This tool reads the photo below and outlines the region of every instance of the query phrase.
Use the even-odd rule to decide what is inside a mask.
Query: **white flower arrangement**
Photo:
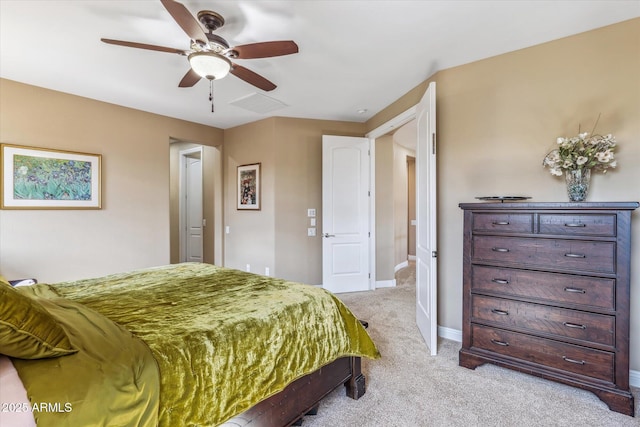
[[[558,148],[551,151],[546,155],[543,161],[543,167],[549,167],[552,175],[560,176],[563,175],[563,170],[582,170],[586,169],[605,172],[610,168],[615,168],[617,165],[614,155],[614,150],[616,146],[616,141],[614,136],[610,134],[604,135],[592,134],[586,132],[570,138],[559,137],[557,140]]]

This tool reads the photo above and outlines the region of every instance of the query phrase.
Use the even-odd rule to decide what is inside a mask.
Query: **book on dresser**
[[[463,203],[459,205],[464,213],[463,281],[463,341],[459,356],[459,365],[473,369],[485,363],[490,363],[563,383],[593,392],[614,411],[634,417],[634,400],[629,387],[631,214],[640,205],[636,202],[604,202],[600,203]]]

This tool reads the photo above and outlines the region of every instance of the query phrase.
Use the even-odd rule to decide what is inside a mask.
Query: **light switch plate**
[[[315,217],[316,215],[316,209],[312,208],[309,208],[307,214],[308,217]]]
[[[309,228],[308,229],[308,236],[312,237],[316,236],[316,228],[312,227],[311,227]]]

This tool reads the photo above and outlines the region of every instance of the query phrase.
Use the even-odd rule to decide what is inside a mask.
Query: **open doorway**
[[[398,217],[403,216],[402,221],[398,221],[397,229],[395,237],[396,245],[403,247],[397,249],[396,268],[406,266],[408,262],[415,261],[416,255],[416,149],[417,134],[416,120],[414,119],[399,127],[393,134],[393,141],[397,159],[394,165],[398,170],[394,175],[398,183],[396,187],[398,201],[396,210]]]
[[[415,261],[416,257],[416,227],[417,223],[416,218],[416,175],[415,171],[416,163],[416,158],[413,156],[407,156],[406,160],[407,162],[407,227],[407,252],[409,261]]]
[[[413,107],[368,133],[367,137],[375,141],[372,152],[375,161],[372,163],[374,177],[378,168],[377,153],[377,139],[383,137],[403,125],[413,120],[416,120],[416,218],[417,222],[416,237],[416,322],[432,355],[437,354],[437,203],[436,194],[437,184],[436,161],[436,83],[431,81],[420,101]],[[381,245],[377,242],[378,220],[376,211],[374,223],[376,228],[375,238],[376,258],[374,263],[376,275],[379,270],[378,261],[378,250]],[[377,207],[378,190],[376,181],[376,187],[372,193],[372,204]]]
[[[222,222],[222,196],[223,192],[222,179],[222,158],[220,148],[175,139],[171,139],[169,156],[170,160],[170,263],[184,262],[188,260],[197,261],[197,251],[194,259],[191,245],[195,245],[197,250],[200,240],[202,245],[201,262],[219,265],[223,265]],[[193,181],[187,187],[191,189],[192,197],[188,197],[189,201],[185,200],[185,192],[188,180]],[[197,234],[197,227],[191,230],[191,225],[200,224],[201,238]],[[200,193],[201,207],[192,199]],[[192,214],[199,209],[202,213],[200,217]],[[201,184],[200,189],[193,183],[194,179]]]

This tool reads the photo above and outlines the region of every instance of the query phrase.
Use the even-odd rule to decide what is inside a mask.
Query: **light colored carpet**
[[[415,269],[411,266],[398,272],[396,278],[399,286],[369,292],[338,295],[358,317],[369,322],[369,332],[382,354],[382,358],[373,362],[363,358],[363,368],[367,381],[367,393],[357,401],[346,397],[344,388],[340,387],[321,402],[318,415],[304,417],[303,427],[339,427],[480,426],[574,426],[613,427],[640,426],[640,418],[634,418],[613,412],[592,393],[528,375],[486,364],[474,370],[458,367],[458,352],[461,345],[457,342],[439,339],[438,356],[430,356],[415,323]],[[637,413],[640,417],[640,389],[633,388]]]

